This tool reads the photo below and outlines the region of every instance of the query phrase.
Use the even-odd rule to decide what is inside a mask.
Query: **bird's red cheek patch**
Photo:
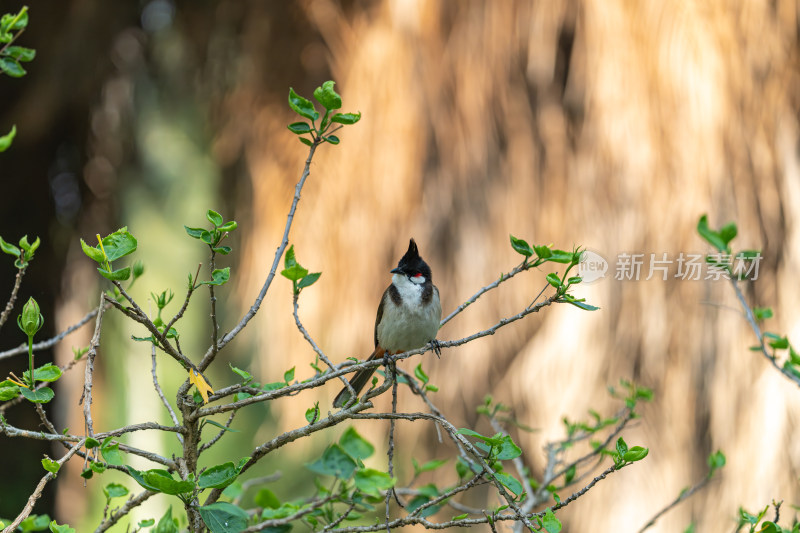
[[[422,277],[422,274],[420,273],[418,273],[413,276],[417,278]]]

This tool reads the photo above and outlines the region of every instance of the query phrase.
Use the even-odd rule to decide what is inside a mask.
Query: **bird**
[[[384,292],[377,310],[374,331],[374,350],[367,360],[372,360],[420,348],[430,343],[438,355],[439,348],[436,338],[440,325],[442,311],[438,289],[432,282],[431,267],[420,257],[416,241],[412,238],[409,243],[408,249],[398,263],[397,267],[391,270],[392,282]],[[357,372],[349,382],[357,396],[369,381],[377,366]],[[341,408],[351,400],[351,393],[345,386],[332,403],[334,407]]]

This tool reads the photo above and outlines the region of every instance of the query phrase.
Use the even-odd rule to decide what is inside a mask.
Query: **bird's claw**
[[[441,354],[441,346],[438,340],[434,339],[430,341],[430,345],[433,352],[437,355],[437,359]]]

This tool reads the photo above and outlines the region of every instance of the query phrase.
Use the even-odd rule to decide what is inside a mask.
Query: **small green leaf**
[[[511,437],[507,435],[502,437],[502,444],[499,446],[497,454],[494,456],[499,460],[509,460],[521,456],[522,451],[513,441]]]
[[[560,288],[562,285],[561,280],[557,274],[555,273],[549,273],[546,277],[547,282],[551,285],[556,288]]]
[[[714,471],[715,471],[725,466],[726,462],[726,457],[722,451],[719,450],[709,455],[707,462],[710,468],[709,476],[713,475]]]
[[[60,470],[60,465],[56,462],[45,456],[41,461],[42,465],[44,469],[51,473],[55,474]]]
[[[170,473],[165,470],[159,469],[154,469],[142,472],[142,476],[146,482],[160,492],[172,495],[184,494],[192,492],[195,487],[195,483],[191,481],[175,480]]]
[[[353,474],[357,466],[355,460],[348,454],[344,450],[339,444],[334,444],[327,447],[321,458],[313,463],[305,465],[311,470],[319,474],[334,476],[341,479],[349,479]]]
[[[758,321],[764,320],[773,317],[773,313],[771,308],[754,307],[752,310],[755,318]]]
[[[246,528],[249,520],[249,515],[242,509],[228,502],[218,502],[197,508],[203,521],[212,533],[237,533]]]
[[[100,274],[111,281],[124,281],[129,279],[131,270],[129,266],[118,270],[109,271],[101,267],[96,268]]]
[[[310,133],[312,130],[311,126],[305,122],[296,122],[291,124],[286,127],[292,132],[298,135]]]
[[[0,57],[0,71],[11,77],[18,78],[23,77],[26,73],[25,69],[23,68],[17,60],[9,57]]]
[[[358,434],[356,430],[352,427],[349,427],[342,435],[339,442],[345,452],[354,458],[363,460],[368,458],[373,455],[375,448],[371,443]]]
[[[210,419],[206,419],[205,422],[206,423],[219,428],[227,432],[238,432],[238,430],[233,429],[226,426],[220,423]]]
[[[54,396],[54,392],[48,387],[43,387],[34,391],[27,388],[20,388],[19,390],[22,396],[33,403],[47,403],[52,400]]]
[[[259,490],[256,494],[254,498],[254,503],[258,506],[262,508],[277,509],[281,507],[281,502],[273,492],[268,489],[264,488]]]
[[[209,488],[224,488],[235,480],[238,475],[238,472],[233,462],[227,462],[223,464],[210,467],[198,476],[197,481],[197,486],[202,489]]]
[[[226,267],[223,269],[215,269],[212,273],[212,281],[201,281],[197,284],[204,285],[209,285],[220,286],[228,282],[230,278],[230,267]]]
[[[223,224],[223,218],[220,213],[213,210],[209,209],[206,215],[207,219],[213,224],[215,228]]]
[[[244,380],[243,383],[245,384],[251,382],[253,379],[252,375],[248,372],[244,370],[238,368],[234,366],[229,363],[229,366],[233,372],[240,376]]]
[[[422,368],[422,367],[421,363],[416,366],[414,370],[414,374],[423,384],[424,385],[428,383],[429,382],[429,378]]]
[[[101,463],[96,461],[92,461],[90,464],[90,468],[92,472],[99,474],[105,473],[104,472],[108,469],[105,465]]]
[[[624,453],[622,457],[627,462],[634,462],[639,461],[647,456],[650,449],[639,446],[634,446]]]
[[[299,140],[304,144],[310,147],[313,144],[312,141],[307,138],[303,137],[298,137]]]
[[[62,373],[61,369],[51,363],[48,363],[34,370],[34,377],[36,381],[53,382],[57,380],[61,377]],[[30,371],[24,373],[26,378]]]
[[[111,438],[109,437],[104,440],[100,448],[104,461],[110,465],[119,466],[123,464],[123,460],[121,452],[119,450],[119,443],[111,444]]]
[[[521,495],[524,489],[522,485],[516,478],[511,475],[504,473],[500,472],[496,472],[494,476],[500,483],[512,492],[516,496]]]
[[[316,401],[314,407],[307,409],[305,413],[305,417],[309,424],[312,424],[318,420],[320,414],[319,405]]]
[[[7,401],[17,397],[19,395],[20,387],[14,383],[9,380],[5,380],[2,382],[0,382],[0,401]]]
[[[286,371],[284,374],[284,381],[287,385],[293,380],[294,380],[295,371],[295,367],[290,368],[292,369]]]
[[[340,139],[337,136],[333,135],[329,135],[324,137],[325,140],[330,143],[334,145],[338,145],[340,143]]]
[[[351,125],[356,123],[360,120],[361,116],[360,112],[356,113],[337,113],[331,118],[331,122],[338,123],[346,125]]]
[[[0,136],[0,153],[6,151],[11,145],[16,134],[16,126],[12,124],[12,129],[7,134]]]
[[[512,235],[509,235],[512,248],[518,253],[526,257],[527,258],[532,256],[534,252],[530,245],[526,241],[517,238]]]
[[[165,513],[161,518],[156,526],[151,533],[178,533],[179,531],[177,521],[178,520],[172,517],[172,509],[170,505]]]
[[[108,261],[113,261],[136,251],[138,244],[136,239],[127,231],[127,227],[123,227],[102,239],[103,248],[107,257]]]
[[[203,234],[209,232],[202,228],[195,228],[189,227],[184,225],[185,230],[188,235],[196,239],[201,239]]]
[[[217,229],[222,232],[230,232],[236,230],[239,224],[235,221],[229,221],[219,226]]]
[[[435,470],[447,463],[450,459],[441,459],[439,460],[432,460],[427,462],[420,466],[415,464],[414,467],[415,472],[420,473]]]
[[[709,229],[707,215],[702,215],[699,221],[698,220],[697,230],[700,236],[720,252],[728,251],[727,242],[719,232]]]
[[[318,280],[322,273],[312,273],[308,274],[301,279],[297,285],[298,289],[302,289],[310,286],[314,284]]]
[[[562,525],[556,517],[553,512],[551,508],[548,508],[542,520],[542,526],[544,530],[548,533],[558,533],[562,530]]]
[[[124,486],[120,484],[116,483],[110,483],[104,487],[103,491],[107,499],[123,497],[129,494],[128,489]]]
[[[314,98],[328,110],[333,110],[341,108],[342,102],[340,95],[334,91],[334,86],[335,82],[330,80],[323,83],[321,87],[317,87],[314,92]]]
[[[298,114],[313,121],[317,120],[319,118],[319,114],[315,109],[312,103],[308,100],[296,94],[292,87],[290,89],[288,101],[290,108]]]
[[[369,468],[365,468],[356,472],[355,477],[355,485],[360,491],[373,496],[379,496],[383,490],[386,490],[392,487],[397,480],[384,472]]]
[[[6,55],[10,56],[20,62],[29,62],[34,59],[36,55],[36,50],[20,46],[8,46],[4,52]]]
[[[68,525],[66,524],[60,525],[56,524],[58,523],[54,520],[50,522],[49,527],[51,533],[75,533],[76,530]]]

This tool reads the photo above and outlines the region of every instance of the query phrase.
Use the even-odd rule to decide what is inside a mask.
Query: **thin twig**
[[[0,328],[7,321],[8,317],[14,306],[23,277],[28,263],[25,263],[22,267],[18,268],[13,288],[10,296],[5,308],[0,316]],[[24,348],[27,350],[27,343]]]
[[[156,348],[154,344],[151,347],[151,370],[154,386],[157,393],[162,402],[169,414],[173,422],[177,426],[181,425],[178,418],[171,405],[165,396],[158,381],[156,369]],[[182,436],[178,433],[178,439],[182,444]]]
[[[92,438],[94,433],[91,414],[92,392],[94,360],[97,353],[97,349],[99,345],[102,320],[105,308],[104,303],[105,294],[101,291],[100,299],[94,333],[92,337],[87,355],[87,362],[85,368],[85,375],[83,392],[79,403],[83,402],[83,406],[86,435]]]
[[[654,515],[639,531],[639,533],[643,532],[655,524],[658,519],[673,508],[683,501],[689,498],[708,484],[713,477],[707,475],[704,479],[689,489],[681,491],[677,498],[676,498],[670,503]]]
[[[106,531],[118,522],[122,518],[128,515],[132,509],[140,505],[150,497],[159,493],[147,490],[146,490],[136,495],[129,498],[122,507],[101,523],[95,531],[95,533],[101,533]]]
[[[277,248],[273,262],[264,284],[261,289],[254,303],[234,328],[220,339],[216,347],[209,347],[203,359],[199,365],[199,370],[204,370],[208,365],[215,350],[221,349],[234,338],[249,322],[258,311],[275,276],[281,259],[288,244],[289,233],[300,198],[302,189],[310,173],[311,162],[317,147],[323,140],[317,139],[310,147],[302,175],[295,187],[295,192],[289,212],[280,244]]]
[[[86,324],[97,315],[99,309],[95,308],[88,313],[78,322],[52,338],[32,344],[32,348],[34,352],[52,347],[58,343],[68,335]],[[23,343],[15,348],[0,352],[0,360],[22,353],[27,353],[28,349],[27,343]],[[110,305],[106,303],[105,310],[107,310]]]

